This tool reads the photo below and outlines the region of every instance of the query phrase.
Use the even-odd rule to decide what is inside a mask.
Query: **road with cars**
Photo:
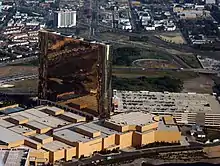
[[[73,162],[69,162],[62,164],[65,166],[81,165],[85,166],[98,165],[108,165],[116,163],[119,163],[128,160],[133,160],[138,158],[147,157],[159,154],[160,153],[172,152],[191,151],[200,151],[204,148],[200,145],[197,145],[193,146],[179,146],[161,147],[142,149],[129,152],[122,152],[115,154],[111,154],[103,155],[97,154],[92,157],[83,159]]]
[[[0,84],[10,83],[11,82],[23,80],[30,79],[34,79],[38,77],[38,75],[30,74],[32,75],[19,75],[8,77],[0,78]]]
[[[38,58],[38,56],[30,56],[32,57],[27,57],[13,60],[0,62],[0,67],[3,67],[9,65],[13,65],[23,63],[29,62],[35,60],[39,59]]]

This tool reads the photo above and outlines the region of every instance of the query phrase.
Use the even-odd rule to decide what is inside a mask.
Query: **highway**
[[[81,159],[80,161],[64,163],[63,165],[65,166],[80,165],[85,165],[89,166],[98,164],[99,165],[108,165],[116,163],[120,164],[118,163],[125,161],[133,160],[144,157],[155,156],[159,153],[173,152],[188,151],[200,151],[204,148],[200,145],[197,145],[193,146],[182,146],[164,147],[149,148],[145,149],[137,150],[130,152],[122,152],[117,154],[113,154],[101,155],[97,154],[90,158],[85,159]],[[112,159],[107,160],[107,156],[109,159],[109,157]],[[97,164],[92,164],[95,163]]]
[[[216,71],[208,70],[200,68],[195,68],[187,69],[189,68],[184,69],[186,68],[176,69],[167,69],[159,68],[157,69],[153,68],[149,68],[133,67],[113,67],[112,70],[114,72],[120,71],[127,72],[140,72],[144,73],[142,72],[153,71],[177,71],[190,72],[194,72],[202,74],[217,74],[220,72]]]
[[[27,62],[38,59],[38,56],[33,56],[29,57],[18,59],[8,61],[2,62],[0,62],[0,67],[3,67],[9,65],[13,65],[21,63]]]
[[[0,84],[3,84],[12,82],[22,80],[29,79],[33,79],[38,78],[38,75],[32,75],[34,74],[30,75],[20,75],[9,77],[0,78]]]
[[[149,68],[133,67],[113,67],[112,69],[113,73],[116,72],[120,71],[124,72],[131,73],[139,72],[144,74],[144,72],[151,71],[177,71],[190,72],[194,72],[202,74],[217,74],[220,72],[216,71],[213,71],[200,68],[196,69],[193,68],[189,69],[182,69],[184,68],[178,69],[162,69],[158,68],[158,69],[153,68]],[[10,83],[11,82],[23,80],[28,79],[34,79],[38,78],[38,74],[31,74],[29,75],[19,75],[7,77],[4,77],[0,78],[0,84]]]

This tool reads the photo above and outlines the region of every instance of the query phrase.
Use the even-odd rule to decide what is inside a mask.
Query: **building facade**
[[[68,10],[62,10],[58,11],[55,11],[54,16],[54,26],[58,28],[60,28],[71,27],[76,26],[76,11]]]
[[[2,12],[2,8],[3,8],[2,4],[2,0],[0,0],[0,14]]]
[[[65,105],[73,109],[79,109],[85,112],[91,113],[100,117],[108,117],[110,114],[112,101],[111,103],[111,64],[110,45],[103,43],[93,43],[85,41],[82,39],[76,39],[59,35],[45,31],[41,31],[39,34],[40,51],[39,86],[38,90],[40,99],[44,99],[54,101],[61,105]]]

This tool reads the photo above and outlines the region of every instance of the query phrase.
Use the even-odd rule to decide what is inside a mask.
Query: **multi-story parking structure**
[[[144,91],[120,91],[114,90],[114,95],[113,99],[114,105],[114,112],[143,111],[162,115],[163,114],[169,114],[174,116],[176,120],[179,124],[190,124],[188,125],[198,124],[204,126],[220,126],[220,107],[219,102],[215,94],[210,95],[210,94],[185,93],[154,92]]]

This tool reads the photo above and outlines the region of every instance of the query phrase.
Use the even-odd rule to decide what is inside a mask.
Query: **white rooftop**
[[[154,122],[153,118],[155,115],[149,113],[139,112],[129,112],[127,113],[122,113],[117,115],[111,116],[111,117],[108,121],[112,123],[114,123],[122,126],[127,125],[139,125],[141,126],[149,123],[153,123]]]
[[[47,143],[43,145],[43,148],[50,151],[54,151],[52,152],[59,150],[67,148],[68,148],[72,147],[62,142],[58,141],[52,141],[54,142]]]
[[[10,127],[14,126],[14,124],[9,122],[5,120],[0,120],[0,126],[7,128]]]
[[[52,116],[47,116],[47,117],[35,119],[37,120],[34,120],[38,122],[54,128],[65,125],[69,124],[70,123],[66,121]]]
[[[21,125],[17,125],[19,126],[16,126],[9,128],[8,129],[17,133],[22,134],[33,131],[33,130],[27,127]]]
[[[24,140],[24,137],[19,134],[16,133],[10,130],[0,126],[0,130],[1,132],[0,137],[0,141],[5,143],[7,144],[11,142],[15,142],[19,141]]]
[[[92,140],[92,138],[85,136],[69,129],[63,129],[65,130],[61,130],[56,132],[55,131],[53,135],[61,138],[65,140],[67,140],[71,142],[88,142],[91,138]]]
[[[49,126],[36,121],[31,121],[27,123],[28,125],[37,129],[44,129],[49,127]]]

